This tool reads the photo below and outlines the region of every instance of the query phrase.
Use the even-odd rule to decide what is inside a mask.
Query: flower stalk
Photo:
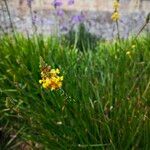
[[[119,26],[119,22],[118,22],[120,18],[119,9],[120,5],[119,0],[115,0],[113,4],[114,12],[112,14],[111,18],[115,23],[116,21],[117,33],[118,39],[120,42],[120,37]]]
[[[58,68],[54,69],[51,69],[51,66],[47,65],[41,57],[40,59],[40,65],[41,75],[41,79],[39,81],[40,84],[42,84],[42,87],[45,89],[51,89],[51,91],[59,89],[62,87],[63,76],[58,75],[60,74],[60,70]]]

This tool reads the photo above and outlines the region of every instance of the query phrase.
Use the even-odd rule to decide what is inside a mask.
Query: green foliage
[[[78,28],[78,30],[74,31],[75,30],[70,30],[69,33],[66,34],[64,38],[67,45],[71,46],[70,47],[74,45],[78,50],[84,52],[82,51],[87,51],[89,50],[94,51],[96,47],[98,39],[100,39],[95,36],[96,35],[93,35],[88,31],[87,30],[85,27],[86,26],[82,23],[81,23]]]
[[[9,36],[1,37],[0,52],[0,97],[1,95],[0,113],[4,120],[8,120],[10,125],[16,130],[20,131],[19,134],[22,140],[43,144],[43,149],[76,149],[122,149],[126,150],[131,149],[143,149],[148,150],[150,146],[149,140],[150,134],[150,76],[150,37],[143,37],[136,41],[131,40],[111,43],[101,43],[96,46],[97,50],[95,52],[89,51],[82,53],[74,49],[70,50],[70,47],[62,44],[55,38],[48,38],[38,37],[26,38],[18,34],[15,39]],[[64,77],[63,86],[62,90],[55,91],[45,90],[40,86],[39,81],[40,77],[39,62],[40,55],[45,62],[54,68],[59,67]],[[1,122],[1,127],[5,124]]]

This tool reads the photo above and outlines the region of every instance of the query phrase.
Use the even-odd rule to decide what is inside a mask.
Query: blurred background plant
[[[72,19],[75,21],[82,17],[77,17],[81,14],[78,12],[82,12],[84,15],[84,24],[86,28],[90,33],[95,35],[100,38],[108,39],[112,39],[117,37],[119,33],[121,38],[126,38],[131,35],[138,33],[144,23],[146,17],[148,13],[149,5],[144,1],[140,2],[140,7],[132,4],[132,0],[128,2],[124,1],[116,2],[120,4],[120,8],[118,12],[121,17],[118,21],[120,25],[118,26],[119,31],[117,30],[116,25],[111,19],[111,13],[113,12],[113,8],[112,4],[113,0],[105,2],[104,0],[100,0],[97,4],[96,0],[82,4],[84,2],[72,1],[67,0],[65,1],[58,0],[60,1],[51,0],[49,3],[45,0],[42,1],[38,0],[36,1],[32,0],[21,0],[18,2],[15,0],[11,1],[7,0],[2,0],[1,3],[0,15],[1,23],[0,25],[1,31],[0,33],[10,33],[10,29],[15,29],[15,32],[22,32],[26,35],[27,34],[33,35],[34,34],[43,34],[47,36],[50,34],[57,34],[59,35],[67,33],[72,29],[73,24]],[[144,31],[149,31],[149,25],[148,23]],[[81,6],[83,6],[83,10],[82,11]],[[114,5],[119,8],[118,5]],[[84,6],[87,6],[88,10]],[[91,9],[93,7],[94,11]]]
[[[79,51],[83,51],[82,52],[90,50],[93,51],[96,49],[97,43],[99,40],[100,42],[100,38],[99,38],[94,35],[93,36],[90,32],[89,33],[85,27],[86,26],[82,23],[81,23],[76,31],[72,30],[71,30],[65,35],[64,36],[64,40],[62,41],[66,42],[66,43],[69,47],[73,47],[79,50]]]

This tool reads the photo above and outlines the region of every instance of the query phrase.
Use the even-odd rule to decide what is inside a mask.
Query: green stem
[[[120,42],[120,35],[119,28],[119,24],[117,20],[116,22],[117,30],[117,34],[119,42]]]
[[[147,17],[145,22],[137,34],[135,38],[136,40],[138,37],[149,23],[150,17],[150,13],[148,13]]]
[[[11,18],[11,16],[8,5],[7,0],[4,0],[5,5],[8,15],[10,23],[11,28],[13,33],[15,33],[13,24]]]

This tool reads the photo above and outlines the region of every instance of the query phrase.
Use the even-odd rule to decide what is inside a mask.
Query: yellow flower
[[[48,87],[46,83],[44,83],[42,84],[43,88],[47,89]]]
[[[131,53],[132,52],[128,51],[127,50],[126,55],[130,55]]]
[[[58,89],[62,87],[62,81],[61,83],[62,79],[61,81],[62,78],[57,76],[58,77],[54,77],[50,78],[50,86],[51,90],[53,90]]]
[[[49,88],[50,84],[50,79],[49,78],[45,78],[47,79],[43,80],[43,85],[42,83],[43,88],[47,88],[45,89]]]
[[[40,85],[42,82],[43,84],[43,80],[39,80]]]
[[[60,72],[60,70],[58,68],[55,70],[58,75]]]
[[[119,20],[120,18],[120,14],[118,12],[114,12],[111,17],[112,20],[115,21]]]
[[[136,46],[134,45],[132,45],[133,50]]]
[[[55,69],[51,69],[50,73],[53,74],[55,74]]]
[[[61,71],[57,68],[55,69],[51,69],[51,67],[47,65],[44,61],[45,60],[41,60],[40,66],[41,74],[41,78],[43,79],[39,80],[40,85],[41,83],[43,87],[43,88],[47,89],[56,90],[62,87],[63,76],[59,76],[60,72]]]
[[[42,84],[43,88],[48,89],[54,90],[58,89],[62,87],[63,76],[59,76],[55,75],[56,76],[51,76],[46,78],[46,79],[39,80],[39,83]]]
[[[60,70],[58,68],[56,69],[51,69],[50,74],[54,76],[57,76],[55,75],[60,74]]]
[[[128,56],[131,58],[131,51],[127,51],[126,54]]]
[[[59,79],[59,81],[63,81],[63,76],[60,76]]]
[[[118,10],[118,9],[120,5],[118,1],[116,0],[115,0],[113,4],[113,8],[116,10]]]

